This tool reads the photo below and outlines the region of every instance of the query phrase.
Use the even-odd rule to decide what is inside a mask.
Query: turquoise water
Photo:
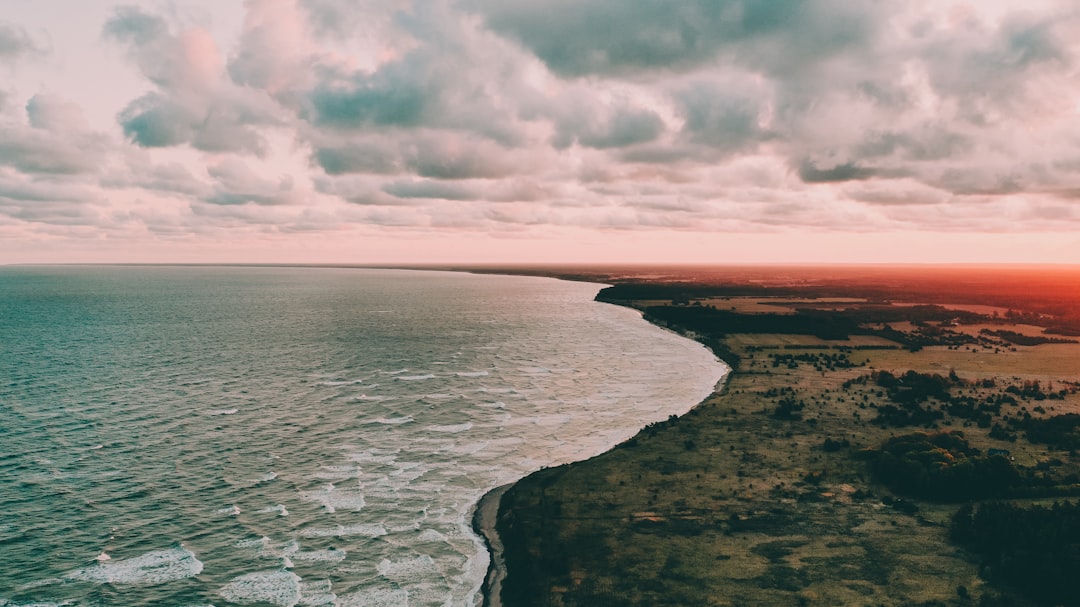
[[[631,435],[647,422],[684,412],[707,394],[725,369],[703,347],[646,324],[632,311],[591,301],[599,286],[537,278],[349,269],[192,267],[8,267],[0,270],[0,605],[329,605],[474,605],[488,557],[467,524],[471,507],[485,491],[543,466],[588,457]]]

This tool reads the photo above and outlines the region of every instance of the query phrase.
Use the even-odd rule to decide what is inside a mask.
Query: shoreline
[[[503,512],[502,505],[502,497],[515,486],[529,478],[535,473],[530,474],[509,483],[491,489],[482,496],[474,507],[471,519],[472,531],[482,538],[489,555],[489,563],[480,592],[482,600],[478,607],[503,607],[501,600],[502,585],[507,576],[505,556],[505,545],[497,530],[497,523]],[[651,325],[700,344],[710,351],[727,370],[715,382],[711,392],[681,415],[679,417],[689,414],[712,399],[725,393],[737,366],[730,363],[705,341],[689,334],[659,323],[642,314],[640,319]],[[574,465],[604,455],[618,448],[623,443],[619,443],[587,459],[563,465]],[[624,303],[594,299],[593,302],[618,306],[641,312],[638,309]],[[634,436],[644,431],[645,427],[641,427]],[[566,280],[560,277],[554,277],[559,280]]]
[[[482,601],[478,607],[502,607],[500,595],[503,581],[506,576],[503,542],[497,532],[496,527],[502,497],[515,483],[508,483],[489,490],[483,495],[474,507],[471,521],[474,532],[482,538],[489,554],[489,565],[482,584],[480,594]]]

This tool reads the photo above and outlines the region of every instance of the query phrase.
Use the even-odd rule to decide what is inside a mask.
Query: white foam
[[[66,607],[69,605],[76,605],[66,600],[64,603],[13,603],[3,598],[0,598],[0,607]]]
[[[393,462],[397,459],[397,455],[378,455],[370,451],[363,451],[365,452],[349,453],[346,456],[350,461],[368,463],[389,463]]]
[[[225,515],[234,516],[239,515],[241,511],[239,507],[235,504],[228,507],[219,509],[215,511],[215,514],[221,515]]]
[[[243,549],[252,548],[264,551],[271,541],[269,537],[263,536],[261,538],[255,539],[242,540],[236,543],[235,547]]]
[[[332,548],[324,550],[318,550],[295,552],[290,556],[294,561],[309,562],[339,562],[345,559],[348,553],[345,550]]]
[[[107,553],[103,552],[96,556],[94,560],[100,562],[104,562],[110,560],[111,560],[111,558]]]
[[[477,442],[466,442],[462,444],[449,447],[447,451],[457,454],[465,454],[472,455],[484,450],[488,447],[489,442],[485,441],[481,441]]]
[[[318,479],[325,480],[346,480],[361,477],[362,471],[359,466],[353,465],[327,466],[320,466],[320,471],[316,472],[313,476]]]
[[[102,561],[95,565],[65,573],[65,579],[97,583],[145,585],[158,584],[196,576],[202,571],[203,565],[192,552],[181,546],[174,548],[150,552],[130,559]]]
[[[440,542],[447,542],[447,537],[441,533],[433,529],[426,529],[418,535],[418,541],[423,543]]]
[[[258,478],[255,482],[258,483],[264,483],[269,482],[275,480],[278,476],[277,472],[271,471]]]
[[[427,430],[434,432],[447,433],[457,433],[469,430],[474,426],[471,422],[465,422],[467,423],[452,425],[436,425],[428,426]]]
[[[302,597],[298,605],[306,607],[337,607],[337,597],[332,591],[332,584],[330,580],[320,580],[312,582],[301,582],[301,593]]]
[[[397,417],[389,418],[381,417],[374,420],[373,419],[373,423],[388,425],[398,425],[413,422],[414,418],[411,416],[403,416],[401,417]]]
[[[366,504],[363,494],[359,490],[337,489],[333,484],[329,484],[320,489],[313,491],[301,492],[300,496],[303,500],[322,504],[328,513],[332,513],[340,509],[355,511],[360,511]]]
[[[234,578],[219,590],[219,595],[229,601],[246,604],[253,603],[267,603],[283,607],[293,607],[299,603],[302,597],[301,588],[301,578],[290,571],[280,570],[273,570],[247,574]]]
[[[488,371],[469,371],[467,372],[457,372],[457,376],[462,377],[482,377],[490,375]]]
[[[390,473],[389,476],[393,478],[397,481],[403,481],[407,482],[419,478],[427,473],[427,470],[414,468],[412,469],[400,469]]]
[[[359,384],[363,383],[363,380],[330,380],[326,381],[318,382],[320,385],[331,386],[338,386]]]
[[[337,607],[409,607],[409,593],[403,589],[394,589],[378,588],[373,590],[362,591],[338,597]]]
[[[433,393],[431,394],[426,394],[421,397],[422,398],[430,400],[449,400],[457,398],[460,398],[460,395],[451,394],[447,393]]]
[[[382,395],[373,395],[361,394],[356,396],[350,397],[349,400],[356,401],[378,401],[387,400],[393,398],[393,397]],[[370,386],[373,387],[377,386],[377,383]]]
[[[203,412],[206,415],[211,416],[234,415],[239,412],[237,408],[231,408],[229,409],[221,409],[207,410]]]
[[[433,560],[429,555],[420,555],[416,557],[395,561],[384,559],[375,567],[381,576],[397,583],[418,583],[439,575]]]
[[[312,528],[301,530],[300,535],[304,537],[337,537],[364,536],[373,538],[383,536],[387,534],[387,528],[381,523],[376,523],[372,524],[364,524],[345,526],[340,526],[329,528]]]
[[[285,506],[281,504],[277,504],[277,505],[264,508],[258,511],[258,513],[272,513],[276,512],[280,516],[288,516],[289,513]]]
[[[429,374],[414,375],[408,376],[397,376],[396,379],[406,381],[418,381],[432,379],[436,377],[434,374],[427,373]]]

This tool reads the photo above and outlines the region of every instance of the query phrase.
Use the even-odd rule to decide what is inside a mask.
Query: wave
[[[342,537],[361,536],[373,538],[387,535],[387,528],[381,523],[376,523],[372,524],[363,524],[344,526],[339,526],[328,528],[310,528],[299,531],[302,537]]]
[[[203,569],[203,563],[197,559],[195,554],[182,546],[155,551],[127,559],[102,561],[95,565],[70,571],[64,577],[68,580],[106,584],[153,585],[197,576]]]
[[[359,490],[339,490],[333,484],[329,484],[319,490],[302,492],[300,496],[302,500],[322,504],[328,513],[333,513],[340,509],[357,512],[363,509],[366,504],[364,496]]]
[[[388,425],[398,425],[408,423],[414,421],[414,417],[406,415],[407,416],[389,418],[381,417],[373,420],[373,423]]]
[[[432,432],[447,433],[458,433],[469,430],[474,426],[470,421],[462,424],[450,425],[436,425],[428,426],[426,429]]]
[[[289,513],[285,506],[281,504],[277,504],[277,505],[264,508],[257,511],[259,513],[276,513],[280,516],[284,517],[289,515]]]
[[[281,607],[294,607],[299,603],[302,597],[301,586],[301,578],[290,571],[282,570],[273,570],[250,573],[234,578],[219,590],[219,595],[228,601],[245,604],[252,603],[267,603]]]

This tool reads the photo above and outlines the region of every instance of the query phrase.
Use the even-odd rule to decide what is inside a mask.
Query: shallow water
[[[636,432],[645,423],[685,411],[705,397],[725,369],[702,346],[647,324],[633,311],[591,301],[599,286],[537,278],[355,269],[181,267],[0,267],[0,605],[474,605],[488,558],[466,518],[483,492],[543,466],[589,457]]]

